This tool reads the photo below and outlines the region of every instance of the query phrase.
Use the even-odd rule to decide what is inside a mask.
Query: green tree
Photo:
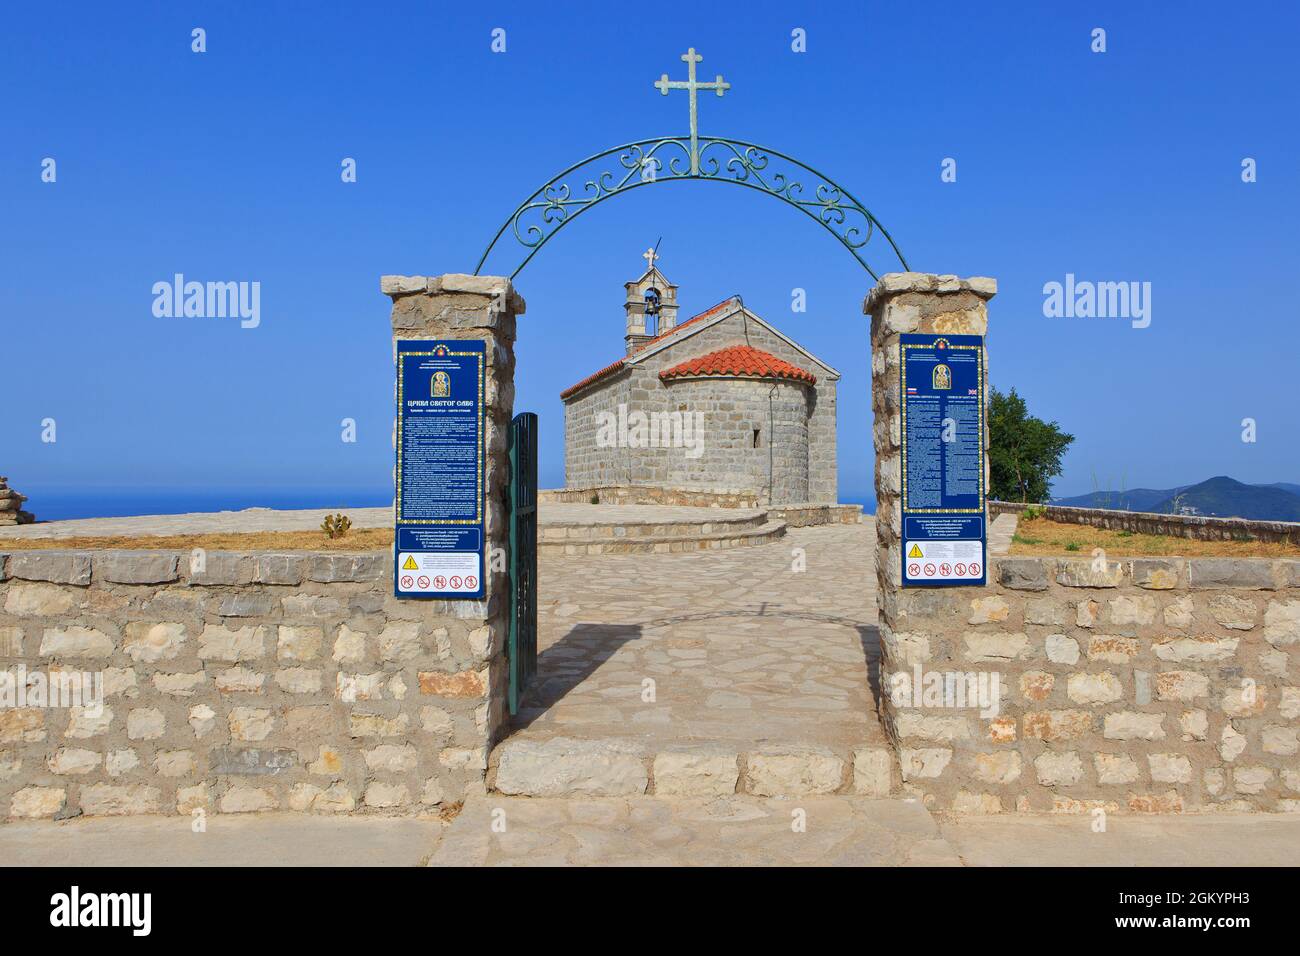
[[[1029,414],[1026,404],[1013,388],[1007,393],[1003,393],[992,388],[988,419],[990,434],[990,497],[998,500],[1041,503],[1048,500],[1051,480],[1062,473],[1061,458],[1075,438],[1071,435],[1064,433],[1055,422],[1046,422]]]

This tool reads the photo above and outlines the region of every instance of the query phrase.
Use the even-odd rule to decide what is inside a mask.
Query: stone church
[[[769,505],[837,502],[836,391],[839,373],[745,307],[740,296],[734,296],[684,321],[678,322],[678,290],[657,267],[653,251],[646,252],[649,268],[636,280],[626,283],[626,355],[564,390],[566,490],[645,487],[703,493],[700,497],[740,495]]]

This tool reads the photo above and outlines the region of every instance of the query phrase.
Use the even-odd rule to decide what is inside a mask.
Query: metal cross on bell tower
[[[689,94],[691,157],[691,176],[699,175],[697,100],[697,91],[701,89],[714,90],[720,98],[731,85],[723,81],[722,75],[718,74],[714,82],[696,82],[696,64],[703,61],[692,46],[681,58],[688,66],[688,79],[684,81],[670,81],[666,72],[654,85],[665,97],[671,89],[686,89]]]

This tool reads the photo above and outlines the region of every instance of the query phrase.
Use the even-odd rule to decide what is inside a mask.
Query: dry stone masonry
[[[1100,556],[1085,559],[1001,558],[993,563],[990,587],[892,590],[882,601],[882,678],[886,724],[899,749],[903,787],[935,808],[961,811],[1143,812],[1300,810],[1300,561],[1255,559],[1136,559],[1111,562]],[[965,680],[968,703],[980,675],[999,675],[994,709],[953,706],[958,681]],[[938,690],[931,675],[954,675],[951,697]]]
[[[9,487],[7,478],[0,475],[0,526],[32,523],[36,519],[32,513],[22,510],[22,505],[29,499]]]
[[[9,819],[58,816],[287,810],[327,813],[416,813],[463,800],[467,790],[482,789],[488,740],[499,717],[495,665],[502,641],[501,626],[477,608],[393,599],[391,558],[386,554],[81,551],[43,550],[0,554],[0,668],[23,684],[23,696],[0,707],[0,814]],[[34,693],[62,672],[99,675],[103,705],[54,706]]]

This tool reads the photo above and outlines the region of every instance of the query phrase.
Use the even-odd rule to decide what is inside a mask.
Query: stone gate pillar
[[[901,458],[900,335],[905,333],[986,335],[987,329],[986,302],[996,294],[996,280],[983,277],[962,278],[919,273],[895,273],[884,276],[864,301],[864,312],[871,316],[873,439],[876,456],[875,472],[877,545],[876,550],[877,597],[882,654],[880,668],[881,717],[896,749],[905,733],[899,733],[898,716],[890,700],[889,675],[912,670],[913,665],[931,659],[928,635],[912,632],[907,623],[908,601],[936,601],[935,588],[901,589]],[[917,771],[908,764],[913,751],[901,751],[904,782]],[[988,482],[987,463],[988,431],[983,436],[985,452],[985,487]]]
[[[509,478],[508,437],[513,410],[516,316],[523,314],[526,306],[507,278],[450,274],[435,277],[383,276],[380,289],[393,300],[391,317],[394,363],[397,339],[475,339],[488,343],[485,389],[486,500],[485,600],[388,599],[401,608],[401,616],[421,620],[424,640],[436,644],[447,671],[420,674],[418,692],[430,698],[432,724],[452,726],[454,740],[465,752],[466,769],[485,775],[487,754],[506,718],[507,671],[503,646],[508,632],[509,596],[504,557],[508,541],[506,502]],[[472,706],[472,723],[464,709]]]

